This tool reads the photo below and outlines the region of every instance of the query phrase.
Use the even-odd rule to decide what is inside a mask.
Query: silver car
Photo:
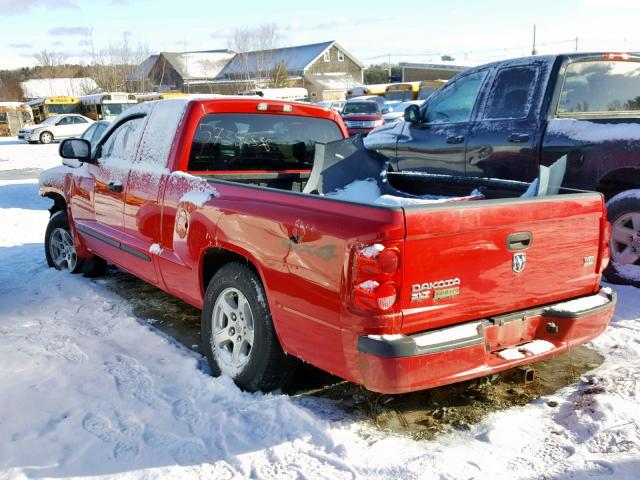
[[[49,117],[41,123],[33,126],[24,127],[18,131],[18,139],[27,141],[30,143],[38,143],[48,144],[56,140],[72,137],[77,137],[82,135],[92,124],[93,120],[78,114],[61,114]]]

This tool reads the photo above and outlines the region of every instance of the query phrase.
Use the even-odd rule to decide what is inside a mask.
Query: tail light
[[[263,103],[259,103],[256,108],[258,111],[277,112],[292,112],[292,106],[288,104],[277,104]]]
[[[609,263],[610,259],[610,247],[611,233],[612,229],[611,225],[606,218],[601,218],[601,239],[599,255],[599,273],[601,273],[605,270]]]
[[[400,249],[398,245],[384,245],[380,243],[356,247],[353,256],[352,285],[352,304],[357,310],[381,314],[395,313],[399,312],[400,272]]]
[[[616,60],[630,60],[632,56],[628,53],[606,53],[602,55],[604,59],[613,61]]]

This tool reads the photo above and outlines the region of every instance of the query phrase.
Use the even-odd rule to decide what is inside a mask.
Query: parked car
[[[317,106],[320,106],[326,108],[330,108],[340,113],[342,110],[346,102],[345,100],[335,100],[333,101],[321,101],[316,103]]]
[[[381,110],[378,103],[366,100],[362,101],[348,100],[345,105],[342,112],[342,116],[350,136],[358,134],[365,136],[372,130],[377,127],[383,125],[383,120]]]
[[[72,137],[76,137],[82,135],[87,128],[93,123],[93,120],[78,114],[62,114],[52,116],[37,125],[21,128],[18,133],[18,139],[27,141],[30,143],[40,143],[47,144],[57,140]]]
[[[458,177],[380,174],[386,159],[362,148],[361,138],[343,139],[347,133],[337,112],[309,105],[262,99],[225,98],[153,101],[130,108],[106,132],[93,150],[85,139],[67,139],[60,145],[61,156],[85,162],[82,169],[58,167],[41,175],[40,194],[54,201],[45,237],[45,254],[50,267],[96,274],[107,260],[201,309],[203,343],[213,374],[227,373],[241,387],[250,390],[277,388],[287,376],[295,357],[376,391],[392,393],[411,391],[485,375],[540,360],[588,341],[603,331],[612,315],[616,293],[600,289],[601,272],[606,263],[607,224],[601,195],[562,190],[553,196],[521,197],[528,184],[500,181],[459,182]],[[393,182],[406,183],[415,193],[449,195],[449,203],[399,192]],[[370,196],[374,188],[387,194]],[[482,194],[467,193],[482,186]]]
[[[382,113],[384,124],[404,120],[404,112],[409,105],[414,105],[421,106],[424,102],[424,100],[411,100],[413,101],[402,102],[386,103]]]
[[[623,53],[575,54],[538,56],[493,63],[466,70],[451,80],[425,102],[423,107],[409,107],[406,111],[407,122],[403,128],[383,127],[368,137],[367,142],[392,159],[393,168],[399,171],[424,171],[529,181],[536,177],[539,165],[550,165],[563,155],[569,156],[564,186],[601,192],[605,197],[613,232],[610,244],[612,259],[605,277],[614,282],[640,285],[640,91],[640,55]]]
[[[379,95],[361,95],[363,96],[354,97],[347,100],[347,102],[355,102],[368,101],[375,102],[379,107],[381,111],[385,107],[386,100],[383,96]]]

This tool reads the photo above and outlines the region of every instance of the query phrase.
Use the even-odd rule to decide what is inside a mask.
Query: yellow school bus
[[[346,97],[347,99],[359,96],[370,95],[377,95],[383,97],[385,97],[387,87],[391,84],[373,84],[371,85],[364,85],[353,87],[347,91]]]
[[[112,120],[126,109],[138,103],[137,99],[135,95],[121,92],[112,92],[110,93],[104,93],[82,96],[80,97],[81,109],[82,114],[94,120]]]
[[[419,94],[420,82],[407,82],[405,83],[395,83],[388,86],[386,90],[385,97],[387,101],[398,101],[403,102],[417,99]]]
[[[51,116],[59,114],[76,113],[80,113],[80,100],[78,97],[66,96],[51,96],[47,97],[43,97],[27,102],[33,113],[33,118],[35,123],[38,124]]]
[[[421,100],[425,100],[431,96],[434,92],[438,90],[447,83],[447,80],[426,80],[419,82],[419,92],[417,98]]]
[[[164,99],[178,98],[187,96],[187,94],[182,92],[176,92],[168,91],[170,92],[158,93],[157,92],[151,93],[139,94],[135,94],[136,99],[138,103],[149,101],[159,100]]]
[[[21,127],[33,124],[33,117],[31,109],[28,105],[18,102],[0,102],[0,136],[11,136],[16,135]]]

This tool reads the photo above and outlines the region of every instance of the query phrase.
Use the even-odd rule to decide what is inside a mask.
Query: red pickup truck
[[[335,195],[307,186],[317,173],[313,155],[348,135],[338,113],[310,105],[260,99],[221,98],[154,101],[131,108],[117,119],[93,148],[85,139],[68,139],[59,146],[62,158],[80,160],[76,168],[60,167],[42,172],[39,193],[54,200],[44,244],[50,267],[98,274],[107,260],[202,310],[202,333],[213,374],[226,373],[246,390],[276,389],[289,373],[295,357],[375,391],[394,393],[418,390],[477,377],[543,359],[594,338],[606,328],[615,304],[615,293],[598,285],[607,262],[609,226],[601,194],[562,190],[553,195],[529,197],[488,184],[469,201],[397,202]],[[438,175],[425,183],[421,194],[441,194],[453,180]],[[408,182],[406,178],[384,177],[384,182]],[[413,190],[425,179],[416,177],[411,183]]]

